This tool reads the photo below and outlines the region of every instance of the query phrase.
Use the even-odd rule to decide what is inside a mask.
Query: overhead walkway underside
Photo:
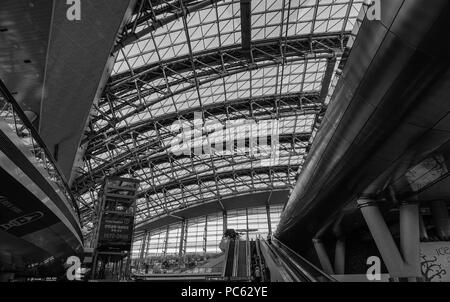
[[[56,165],[51,159],[48,152],[37,137],[37,132],[31,131],[31,123],[23,122],[26,117],[2,82],[0,81],[0,178],[1,182],[0,191],[0,261],[3,272],[19,273],[25,276],[33,276],[32,269],[44,264],[49,265],[54,264],[61,270],[59,266],[61,260],[70,255],[80,255],[83,247],[83,238],[79,222],[76,203]],[[46,272],[51,274],[56,272]]]
[[[136,1],[130,0],[113,2],[100,0],[93,2],[88,1],[82,4],[80,16],[81,20],[69,20],[67,14],[70,7],[77,3],[69,5],[64,1],[44,0],[33,2],[22,0],[4,0],[2,4],[2,11],[0,15],[0,27],[2,31],[0,38],[0,77],[15,96],[24,111],[28,112],[30,118],[57,162],[68,181],[72,178],[72,168],[82,156],[79,146],[93,103],[96,103],[105,84],[114,61],[111,51],[117,34],[126,19],[130,16]]]
[[[448,199],[448,171],[446,167],[449,157],[450,121],[448,100],[450,92],[450,46],[447,39],[443,39],[449,28],[449,1],[436,1],[432,7],[421,1],[381,1],[381,21],[365,20],[362,24],[332,98],[330,105],[281,218],[276,237],[296,250],[315,260],[313,244],[318,254],[323,254],[321,240],[336,242],[336,249],[347,233],[353,245],[358,238],[368,246],[375,242],[361,235],[369,228],[390,272],[394,277],[421,277],[419,255],[419,204],[427,208],[434,199]],[[395,246],[390,230],[395,231],[395,227],[400,227],[401,252]],[[414,273],[397,268],[410,260],[415,264]],[[434,163],[435,174],[431,178],[424,175],[431,173],[430,162]],[[383,215],[387,225],[380,219]],[[391,257],[385,257],[389,251]],[[325,263],[325,267],[334,268]]]

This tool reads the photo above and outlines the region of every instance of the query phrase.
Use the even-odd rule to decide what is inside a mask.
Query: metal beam
[[[250,54],[251,46],[251,15],[252,17],[251,10],[251,0],[241,0],[240,2],[241,24],[241,32],[242,50],[248,55]]]
[[[339,56],[342,51],[342,46],[349,37],[338,34],[319,35],[306,35],[291,37],[285,41],[285,47],[280,47],[280,39],[272,39],[254,42],[252,53],[253,57],[252,64],[248,63],[240,48],[240,45],[234,45],[223,48],[212,49],[204,52],[194,54],[193,58],[199,67],[211,66],[204,69],[196,75],[200,79],[199,86],[230,75],[259,68],[272,66],[287,63],[289,58],[298,58],[293,61],[300,61],[310,58],[318,59]],[[178,85],[182,83],[189,83],[194,81],[193,75],[182,75],[192,69],[190,56],[185,56],[143,66],[122,74],[111,77],[110,83],[106,87],[104,95],[110,95],[114,97],[114,109],[110,109],[104,112],[106,116],[153,93],[164,93],[164,96],[137,108],[129,114],[124,116],[117,122],[142,111],[154,104],[175,95],[196,87],[192,84],[177,91],[168,91],[166,84],[155,87],[149,86],[148,84],[163,77],[176,76],[176,80],[168,82],[169,86]],[[99,101],[99,107],[108,102],[106,97]],[[119,102],[125,92],[127,93],[127,101]],[[137,89],[140,92],[136,95],[128,93]],[[92,123],[96,122],[100,117],[93,117]],[[112,126],[108,125],[102,131]],[[141,89],[145,85],[149,88]]]
[[[191,6],[186,6],[186,10],[179,9],[177,10],[167,17],[160,19],[152,21],[149,25],[140,31],[131,33],[122,38],[113,49],[113,53],[118,51],[122,48],[137,41],[143,37],[170,23],[184,16],[186,11],[187,14],[198,11],[207,7],[219,1],[220,0],[206,0]]]
[[[334,70],[337,60],[335,57],[328,59],[327,66],[322,82],[322,86],[320,96],[322,103],[324,103],[329,91],[330,85],[334,74]]]
[[[129,95],[130,99],[125,102],[120,103],[112,109],[105,112],[104,115],[108,115],[115,111],[123,108],[129,106],[131,110],[117,118],[110,118],[110,122],[97,131],[100,132],[104,132],[115,127],[115,125],[136,115],[146,110],[150,107],[167,99],[191,90],[196,88],[197,85],[190,76],[189,78],[178,79],[171,82],[169,86],[184,84],[189,83],[175,90],[167,90],[167,84],[162,84],[156,87],[151,87],[150,85],[144,90],[140,90],[136,96]],[[225,72],[218,74],[212,71],[207,71],[202,74],[198,83],[199,86],[219,80],[232,75],[236,75],[240,73],[280,65],[280,62],[270,61],[264,61],[264,62],[247,65],[231,66],[231,68]],[[145,102],[145,104],[130,106],[129,105],[145,97],[152,95],[152,94],[163,95],[159,97]],[[309,57],[298,57],[294,58],[286,59],[286,63],[292,63],[292,64],[303,61]],[[317,56],[311,57],[309,58],[316,60],[330,57],[332,54],[325,54]]]
[[[325,34],[314,34],[290,36],[284,41],[282,49],[280,49],[281,41],[277,38],[273,38],[262,40],[252,41],[253,57],[254,61],[269,60],[276,60],[281,62],[282,57],[303,56],[310,54],[316,54],[314,55],[336,53],[339,57],[344,50],[343,46],[348,40],[347,33],[343,34],[339,33],[329,33]],[[191,58],[189,54],[171,58],[137,67],[131,70],[112,75],[108,87],[115,91],[122,85],[139,80],[151,81],[155,78],[162,78],[161,68],[165,68],[169,75],[174,72],[179,73],[190,70],[191,66],[190,62]],[[221,65],[222,61],[226,64],[233,62],[239,62],[247,65],[246,58],[243,54],[241,44],[234,44],[205,50],[194,53],[194,60],[204,67],[214,65]]]
[[[183,217],[187,220],[202,216],[208,215],[220,212],[220,209],[216,208],[210,208],[209,205],[216,203],[216,199],[212,199],[204,202],[204,203],[192,205],[187,208],[174,210],[173,212]],[[265,202],[265,198],[260,198],[249,204],[247,198],[243,199],[242,197],[248,194],[254,195],[263,194],[263,197],[270,193],[269,189],[264,191],[256,192],[242,192],[242,196],[233,197],[224,199],[227,211],[236,209],[240,209],[250,207],[255,207],[264,206]],[[136,229],[137,234],[135,238],[139,238],[144,230],[151,230],[156,228],[160,228],[168,224],[171,224],[176,221],[168,219],[168,215],[164,214],[155,216],[151,216],[147,219],[138,223]],[[286,201],[283,199],[287,198],[288,190],[284,189],[285,190],[277,190],[273,192],[277,195],[279,200],[274,200],[273,205],[281,205]],[[224,221],[223,231],[225,231],[227,227],[226,216],[227,216],[226,212],[222,212]],[[229,203],[231,199],[236,199],[240,198],[238,202]],[[198,210],[206,208],[208,210]],[[278,197],[282,196],[282,200]],[[197,215],[200,211],[201,215]]]
[[[148,154],[141,158],[142,157],[133,158],[133,156],[127,152],[123,153],[117,157],[108,161],[89,172],[89,174],[84,175],[76,180],[74,187],[79,194],[85,192],[90,187],[101,182],[102,182],[103,177],[110,169],[114,169],[114,175],[119,176],[128,173],[129,170],[137,171],[143,168],[149,167],[149,164],[158,164],[186,158],[191,158],[191,156],[183,155],[177,155],[164,153],[160,150],[159,154],[154,154],[157,156],[152,156]],[[309,142],[311,135],[310,133],[300,133],[296,134],[286,134],[280,135],[278,140],[280,144],[285,143],[291,143],[294,139],[298,142]],[[149,148],[148,144],[136,149],[136,152],[140,152],[140,149],[145,149]],[[205,164],[199,157],[197,164]],[[217,156],[217,159],[223,159],[228,157]],[[125,161],[129,162],[125,164],[121,164]],[[156,142],[149,142],[150,145]],[[248,144],[248,140],[246,140],[245,144]],[[193,163],[195,168],[195,162],[191,162]]]
[[[116,136],[124,136],[131,132],[141,133],[151,128],[155,127],[155,123],[162,126],[166,125],[170,125],[181,118],[190,119],[193,117],[194,113],[203,110],[209,115],[225,114],[228,110],[232,110],[237,107],[238,109],[243,111],[250,110],[252,104],[256,104],[260,107],[265,108],[276,108],[276,105],[283,105],[289,110],[297,109],[308,110],[308,108],[319,110],[320,100],[320,92],[310,92],[304,93],[300,93],[290,94],[272,95],[231,100],[225,103],[216,103],[203,106],[203,108],[196,106],[180,111],[161,115],[137,122],[132,125],[119,127],[106,132],[100,131],[86,133],[87,137],[83,142],[83,144],[90,142],[86,150],[87,154],[94,152],[93,146],[105,147],[105,134],[110,138]],[[274,102],[278,99],[278,103]],[[289,105],[293,107],[286,107]]]
[[[175,181],[169,182],[159,186],[153,187],[138,193],[137,198],[143,197],[150,192],[154,193],[162,191],[163,189],[167,190],[179,188],[180,184],[187,186],[192,184],[196,184],[200,181],[204,182],[208,181],[215,180],[216,177],[220,177],[222,179],[233,176],[233,175],[246,176],[250,174],[250,172],[257,173],[269,173],[268,169],[264,167],[264,168],[243,169],[235,171],[212,174],[202,175],[201,177],[197,175],[191,175],[187,177],[183,178],[179,178]],[[295,166],[283,166],[279,166],[271,167],[271,171],[276,172],[285,172],[291,167],[295,170]]]

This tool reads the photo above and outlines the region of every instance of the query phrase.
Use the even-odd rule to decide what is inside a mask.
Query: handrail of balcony
[[[46,144],[43,141],[38,132],[32,124],[11,93],[0,78],[0,118],[4,119],[9,125],[12,130],[20,137],[25,144],[31,147],[31,151],[37,160],[39,162],[49,175],[52,181],[60,190],[70,202],[73,209],[76,213],[81,224],[80,215],[80,211],[77,203],[69,187],[66,179],[57,165],[55,160],[47,148]]]

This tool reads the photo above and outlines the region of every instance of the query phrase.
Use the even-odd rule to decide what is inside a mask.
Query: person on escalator
[[[254,273],[255,278],[255,282],[261,282],[261,272],[259,267],[257,266],[255,266]]]

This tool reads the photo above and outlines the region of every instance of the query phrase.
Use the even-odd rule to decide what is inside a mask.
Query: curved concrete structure
[[[448,102],[450,82],[449,64],[450,60],[450,46],[446,38],[449,26],[449,1],[434,1],[431,6],[424,1],[381,1],[381,21],[364,21],[349,57],[342,76],[334,92],[333,100],[315,140],[305,165],[283,213],[276,235],[282,241],[299,250],[311,247],[311,240],[324,224],[332,220],[344,206],[360,197],[367,187],[386,172],[387,176],[376,187],[374,193],[381,190],[397,168],[402,167],[403,171],[435,149],[450,139],[450,106]],[[419,144],[423,138],[428,144]]]
[[[70,201],[52,181],[51,177],[31,153],[30,146],[23,143],[2,119],[0,125],[0,178],[1,182],[0,193],[0,259],[1,271],[22,272],[36,266],[57,260],[65,261],[68,256],[82,254],[83,240],[78,217]],[[57,262],[59,269],[63,269],[62,263]]]

